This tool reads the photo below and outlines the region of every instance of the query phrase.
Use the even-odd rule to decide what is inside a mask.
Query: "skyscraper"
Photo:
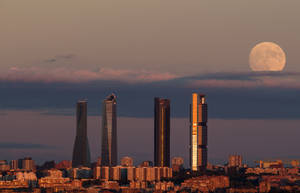
[[[102,164],[104,166],[116,166],[117,164],[117,115],[116,107],[117,103],[116,101],[116,97],[114,94],[110,94],[103,102],[102,123],[102,154],[101,152]]]
[[[81,100],[77,102],[77,111],[76,116],[77,120],[76,125],[77,126],[76,131],[76,137],[73,151],[72,166],[73,167],[85,166],[88,167],[90,166],[90,152],[88,140],[87,135],[87,101],[83,100]]]
[[[154,109],[154,161],[154,165],[160,167],[165,167],[163,166],[169,167],[170,165],[170,101],[169,99],[165,99],[155,98],[154,101],[155,102]]]
[[[190,107],[190,164],[192,171],[196,171],[200,169],[205,169],[207,165],[207,105],[205,99],[205,95],[194,93],[192,95],[192,103]]]

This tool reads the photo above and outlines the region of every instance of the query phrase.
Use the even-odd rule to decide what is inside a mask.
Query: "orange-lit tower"
[[[205,169],[207,165],[207,105],[205,99],[205,95],[196,93],[192,93],[192,103],[190,106],[190,166],[193,171],[196,171],[200,169]]]

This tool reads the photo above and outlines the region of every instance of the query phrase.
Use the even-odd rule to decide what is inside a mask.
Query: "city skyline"
[[[190,104],[190,130],[189,134],[190,140],[190,147],[192,147],[193,141],[194,130],[197,131],[196,134],[197,139],[195,147],[196,157],[195,161],[196,165],[194,168],[193,164],[193,150],[190,149],[190,153],[189,157],[190,163],[190,167],[192,170],[205,169],[208,163],[215,163],[213,162],[208,162],[207,153],[207,106],[205,94],[192,93],[192,104]],[[87,134],[87,99],[82,100],[78,100],[76,107],[77,114],[76,115],[76,135],[73,152],[73,167],[84,166],[89,166],[91,162],[83,163],[90,159],[90,155]],[[170,147],[169,143],[170,139],[166,140],[169,136],[170,130],[170,100],[156,97],[154,99],[154,130],[166,130],[163,136],[159,131],[158,136],[154,135],[154,148],[158,137],[159,138],[167,138],[160,142],[168,141],[166,142],[167,148],[162,145],[158,145],[159,149],[166,149],[167,152],[161,151],[167,159],[161,159],[160,163],[168,163],[158,165],[156,161],[156,153],[154,153],[154,165],[161,167],[170,165],[168,161],[170,161]],[[108,118],[109,125],[115,125],[114,130],[116,131],[116,94],[110,94],[103,101],[102,108]],[[103,166],[115,166],[122,161],[117,159],[118,155],[115,150],[116,157],[114,155],[114,164],[107,164],[104,159],[104,162],[102,162]],[[80,148],[83,149],[88,149],[88,151],[81,151],[84,153],[80,155],[78,153]],[[101,131],[103,132],[106,124],[103,123]],[[88,143],[78,143],[78,141],[85,141]],[[278,157],[276,158],[272,158],[273,160],[282,159]],[[122,155],[126,157],[132,153]],[[87,155],[87,158],[82,157],[83,154]],[[196,130],[194,129],[193,125],[197,125]],[[178,154],[171,157],[175,159]],[[157,127],[161,125],[163,129]],[[32,148],[34,148],[35,144],[32,144]],[[282,158],[286,160],[291,160],[291,159]],[[97,153],[94,157],[99,155]]]
[[[139,162],[142,160],[150,160],[147,158],[138,158],[138,159],[134,159],[135,161],[136,163],[136,161]],[[126,154],[122,153],[120,153],[124,156],[125,155],[131,155],[133,154],[129,152],[129,153]],[[187,159],[184,155],[183,158],[184,156],[186,161],[185,164],[187,164],[188,157]],[[180,154],[176,153],[174,155],[174,152],[172,158],[173,156],[177,156]],[[272,158],[276,159],[274,158],[278,159],[276,158],[282,158],[282,157],[278,156]],[[187,151],[186,146],[184,146],[184,151]],[[35,148],[37,148],[33,146],[36,144],[33,144],[32,146],[33,150]],[[31,156],[29,155],[31,154],[27,153],[24,155]],[[229,151],[228,154],[233,153],[232,151]],[[290,157],[293,158],[297,158],[295,155],[294,157]],[[48,158],[44,157],[44,160]],[[251,161],[251,159],[249,160],[245,160],[247,161]],[[212,160],[213,162],[211,163],[216,163]],[[134,136],[137,137],[139,138],[139,136]],[[222,159],[225,159],[225,155],[224,158]],[[52,148],[50,147],[49,147],[50,149]],[[69,158],[64,158],[67,159]],[[218,162],[221,163],[223,162]],[[140,136],[142,136],[141,134]],[[45,148],[47,148],[46,146]],[[136,158],[136,156],[134,157]],[[284,158],[285,158],[284,156],[283,159]],[[256,159],[258,159],[257,157]]]
[[[300,65],[299,52],[300,48],[299,1],[291,0],[253,0],[249,1],[233,0],[220,1],[200,0],[152,0],[148,1],[134,0],[119,1],[103,0],[88,0],[84,1],[62,0],[0,0],[0,90],[0,192],[118,192],[122,193],[141,192],[155,193],[218,192],[251,192],[255,193],[300,192]]]

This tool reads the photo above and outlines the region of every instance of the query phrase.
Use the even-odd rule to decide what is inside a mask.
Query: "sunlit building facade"
[[[10,170],[10,166],[6,160],[0,160],[0,172],[5,171],[6,171]]]
[[[192,103],[190,107],[190,166],[193,171],[196,171],[200,169],[205,169],[207,165],[207,105],[205,99],[205,95],[200,94],[196,93],[192,93]]]
[[[125,156],[127,157],[123,157],[121,160],[121,165],[125,167],[129,167],[133,166],[133,159],[131,157]]]
[[[20,168],[19,167],[18,160],[11,160],[10,163],[10,167],[12,170],[16,170]]]
[[[34,170],[35,168],[35,164],[34,159],[33,161],[31,157],[25,157],[22,161],[22,169],[28,171]]]
[[[154,114],[154,165],[158,167],[169,167],[170,165],[170,100],[168,99],[155,98],[154,101],[155,103]]]
[[[184,159],[181,157],[173,157],[171,161],[172,165],[172,168],[174,172],[178,172],[183,169]]]
[[[242,165],[242,156],[240,155],[230,155],[228,161],[228,166],[231,167],[242,167],[243,163]]]
[[[117,104],[116,97],[114,94],[110,94],[103,102],[102,123],[102,144],[101,161],[103,166],[116,166],[117,164],[117,112],[116,108]]]
[[[79,167],[81,166],[90,167],[90,152],[88,139],[87,134],[87,101],[85,100],[81,100],[77,102],[77,111],[76,116],[77,120],[76,125],[77,126],[76,131],[76,135],[74,147],[73,151],[72,166],[73,167]]]

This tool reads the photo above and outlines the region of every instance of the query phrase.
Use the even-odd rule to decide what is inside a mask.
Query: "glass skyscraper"
[[[116,107],[117,103],[116,101],[116,97],[114,94],[110,94],[103,102],[102,123],[102,148],[101,157],[102,161],[101,162],[103,166],[116,166],[117,164],[117,114]]]
[[[205,99],[205,95],[194,93],[192,95],[192,103],[190,107],[190,166],[193,171],[196,171],[200,169],[205,169],[207,165],[207,105]]]
[[[169,167],[170,165],[170,101],[169,99],[165,99],[155,98],[154,101],[155,102],[154,107],[154,165],[160,167]]]
[[[87,134],[87,101],[83,100],[81,100],[77,102],[77,106],[76,111],[77,109],[76,118],[77,119],[76,126],[77,126],[76,131],[76,135],[74,147],[73,151],[72,166],[73,167],[77,167],[84,166],[89,167],[90,165],[90,152]]]

